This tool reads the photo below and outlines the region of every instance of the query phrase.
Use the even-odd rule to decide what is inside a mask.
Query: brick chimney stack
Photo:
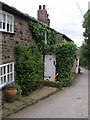
[[[48,26],[50,26],[50,19],[48,18],[49,14],[47,14],[46,6],[44,4],[43,6],[39,5],[39,10],[37,12],[37,17],[38,21],[39,21],[47,25]]]

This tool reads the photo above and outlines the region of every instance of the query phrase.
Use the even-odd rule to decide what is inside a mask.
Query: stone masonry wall
[[[28,22],[28,21],[24,19],[19,17],[20,16],[14,16],[14,23],[15,21],[14,28],[15,34],[7,33],[2,33],[2,63],[15,62],[15,50],[14,52],[15,45],[20,44],[26,45],[33,44],[34,42],[33,38],[32,40],[32,35],[29,29]]]

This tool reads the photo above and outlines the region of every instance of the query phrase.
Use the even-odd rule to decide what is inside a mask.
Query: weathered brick
[[[41,5],[40,4],[39,6],[39,10],[37,12],[37,17],[38,21],[39,21],[47,25],[48,26],[50,26],[50,19],[48,18],[49,14],[48,15],[46,8],[45,10],[45,5],[43,5],[43,6],[43,10]]]
[[[16,33],[14,34],[9,33],[11,34],[7,33],[9,34],[6,33],[2,33],[2,44],[3,42],[2,47],[2,55],[3,63],[11,62],[14,61],[15,63],[15,52],[14,54],[15,50],[14,52],[15,45],[19,44],[28,45],[32,44],[34,41],[32,38],[32,35],[29,29],[28,22],[26,19],[22,18],[19,18],[21,17],[15,15],[14,17],[15,21],[14,31]]]

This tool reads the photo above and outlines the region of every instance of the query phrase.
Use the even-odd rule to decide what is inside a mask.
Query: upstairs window
[[[14,16],[6,12],[2,11],[0,11],[0,31],[3,31],[13,33],[14,31]]]

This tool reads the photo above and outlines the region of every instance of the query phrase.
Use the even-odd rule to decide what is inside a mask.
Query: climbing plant
[[[51,52],[55,54],[56,54],[56,58],[57,62],[56,60],[57,64],[56,65],[57,73],[59,73],[57,79],[58,81],[62,82],[64,86],[67,86],[71,84],[72,82],[72,73],[71,71],[73,63],[75,59],[76,51],[76,45],[72,42],[63,42],[59,44],[56,43],[57,39],[56,40],[57,32],[55,30],[51,29],[44,25],[36,21],[31,20],[29,23],[29,27],[32,32],[33,36],[36,40],[37,46],[38,44],[38,48],[41,52],[42,50],[42,54],[49,53],[47,52]],[[47,44],[45,44],[45,31],[47,34]]]
[[[36,21],[32,20],[30,20],[29,24],[29,28],[32,33],[33,36],[36,42],[36,45],[24,46],[20,45],[16,46],[15,50],[16,56],[16,62],[15,66],[17,78],[16,82],[21,86],[23,96],[24,95],[26,95],[33,90],[34,90],[39,86],[41,85],[43,81],[44,66],[43,57],[44,59],[44,54],[48,53],[48,52],[56,54],[56,70],[58,74],[57,78],[57,82],[58,81],[64,85],[62,86],[67,86],[71,84],[72,82],[72,73],[71,71],[73,63],[75,58],[76,52],[76,45],[72,42],[64,42],[57,44],[57,32],[54,30]],[[47,44],[45,44],[45,39],[48,39],[47,40]],[[46,38],[45,37],[46,34]]]
[[[56,44],[56,31],[48,27],[47,26],[36,21],[31,20],[29,23],[29,29],[31,30],[32,34],[36,41],[36,43],[40,52],[43,53],[45,48],[45,39],[48,39],[47,40],[47,44],[50,45]],[[46,38],[45,37],[46,34]]]

